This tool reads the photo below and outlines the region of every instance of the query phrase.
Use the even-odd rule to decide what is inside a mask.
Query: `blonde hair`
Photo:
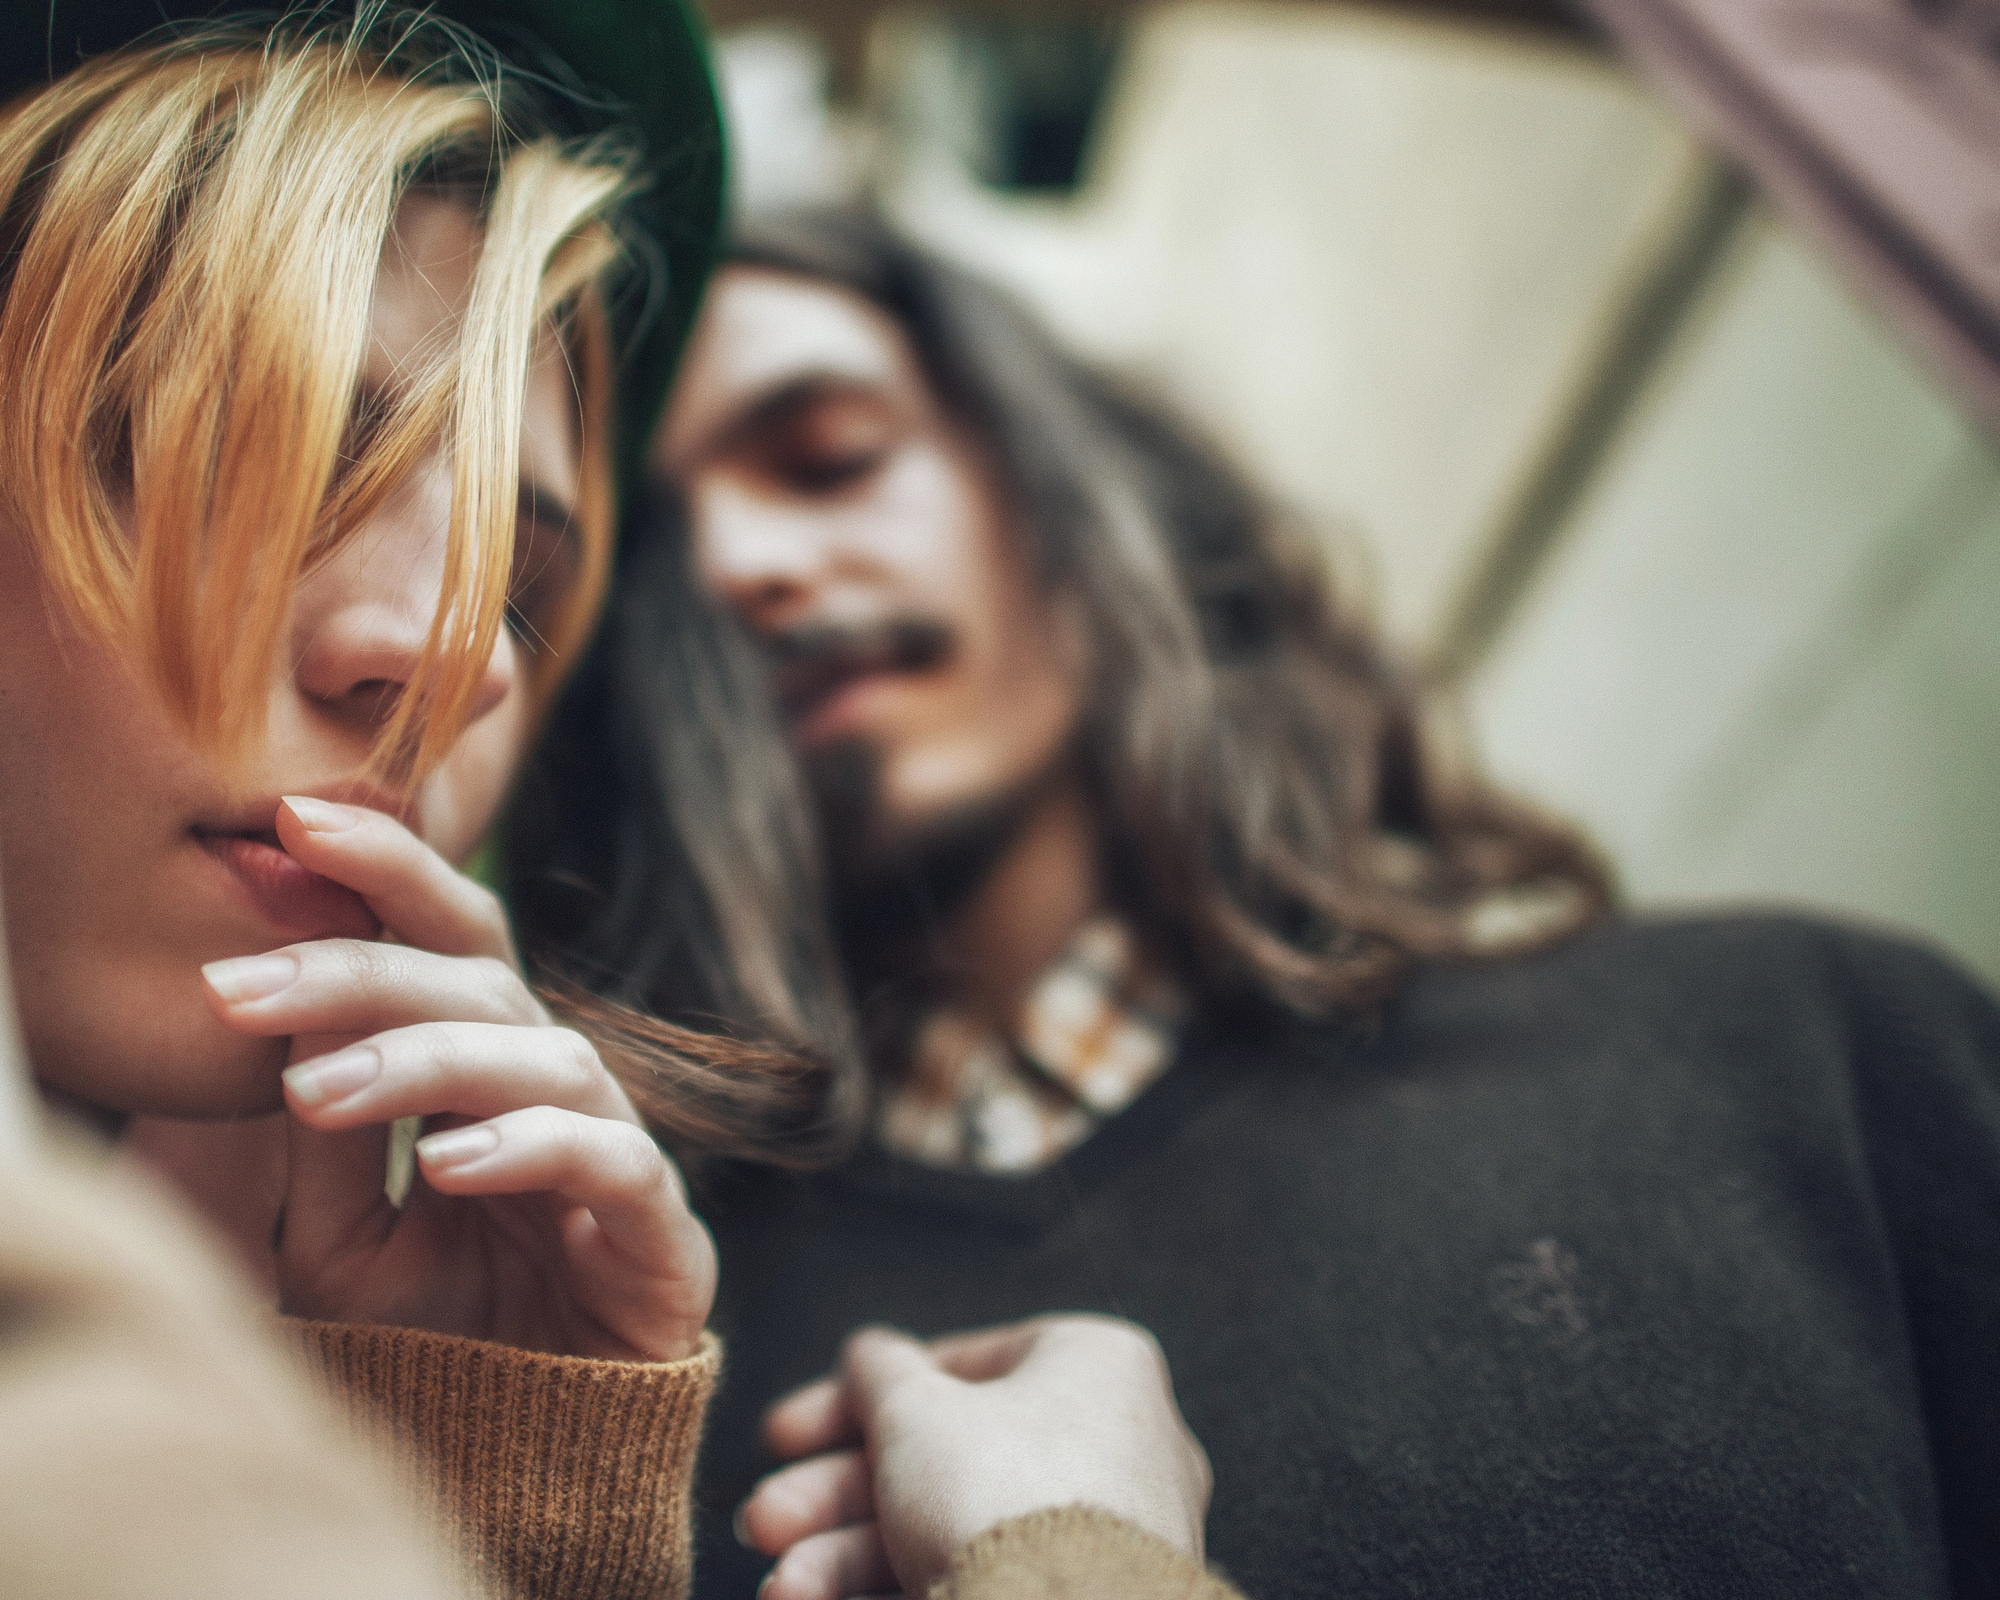
[[[334,31],[216,29],[94,59],[0,112],[0,242],[6,261],[0,337],[0,507],[28,537],[50,590],[76,622],[106,641],[130,646],[197,743],[233,760],[256,743],[295,583],[363,524],[431,448],[448,450],[454,482],[442,594],[420,660],[377,738],[375,763],[406,779],[428,770],[458,737],[505,617],[513,556],[521,411],[536,341],[555,318],[571,361],[580,430],[579,576],[533,629],[543,645],[528,667],[531,692],[543,706],[594,622],[608,579],[613,518],[611,355],[597,279],[618,248],[605,216],[626,181],[617,160],[515,133],[496,76],[455,40],[412,67],[412,24],[387,37],[379,13]],[[485,236],[465,313],[380,395],[359,395],[376,273],[402,198],[414,185],[455,178],[480,216]]]

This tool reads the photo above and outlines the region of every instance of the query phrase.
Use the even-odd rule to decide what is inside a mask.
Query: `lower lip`
[[[234,835],[215,835],[202,838],[203,847],[227,870],[250,903],[273,926],[297,940],[340,938],[374,939],[382,932],[380,923],[357,892],[310,871],[279,848],[257,839]]]
[[[790,725],[794,743],[804,748],[812,748],[852,733],[868,714],[874,702],[907,682],[911,674],[891,671],[876,671],[849,680],[831,695],[816,702]]]

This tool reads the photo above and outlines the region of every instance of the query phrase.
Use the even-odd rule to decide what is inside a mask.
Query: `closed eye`
[[[776,473],[790,490],[803,495],[829,495],[848,487],[877,470],[887,458],[887,450],[866,449],[840,453],[806,454],[775,463]]]
[[[731,451],[740,469],[778,493],[810,498],[837,495],[860,485],[885,466],[907,432],[907,423],[890,398],[871,387],[844,379],[818,378],[792,385],[758,406],[736,432]]]
[[[531,483],[523,483],[520,494],[506,614],[507,626],[531,652],[546,648],[546,635],[581,569],[581,550],[572,510],[564,501]]]

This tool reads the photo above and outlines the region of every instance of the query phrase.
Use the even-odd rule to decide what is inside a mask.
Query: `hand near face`
[[[714,1295],[716,1257],[707,1232],[689,1211],[680,1181],[587,1041],[553,1023],[519,976],[504,915],[494,895],[460,874],[391,817],[354,807],[290,799],[278,811],[279,840],[300,864],[359,893],[397,943],[324,939],[206,968],[211,1006],[232,1029],[293,1040],[285,1081],[290,1169],[276,1252],[281,1308],[299,1316],[426,1328],[550,1352],[617,1359],[676,1360],[695,1350]],[[420,1177],[399,1211],[382,1192],[389,1122],[412,1115],[435,1119],[417,1148]]]
[[[946,1571],[956,1549],[990,1527],[1036,1510],[1081,1503],[1108,1510],[1199,1559],[1211,1482],[1206,1456],[1178,1413],[1165,1361],[1152,1337],[1129,1322],[1067,1314],[921,1343],[885,1329],[864,1329],[847,1340],[838,1373],[779,1401],[766,1418],[767,1441],[792,1464],[766,1478],[743,1506],[738,1527],[759,1550],[781,1558],[759,1600],[829,1600],[896,1590],[921,1598]]]

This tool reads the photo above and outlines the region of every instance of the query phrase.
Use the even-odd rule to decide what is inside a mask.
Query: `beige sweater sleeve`
[[[49,1600],[265,1600],[435,1600],[493,1589],[551,1600],[679,1600],[689,1576],[689,1483],[703,1414],[720,1361],[715,1341],[678,1364],[615,1363],[550,1356],[404,1329],[293,1323],[348,1415],[368,1421],[361,1439],[283,1355],[238,1278],[155,1187],[76,1152],[0,1165],[0,1593]],[[460,1556],[456,1570],[432,1554],[423,1523],[440,1524]],[[402,1478],[374,1445],[385,1434],[401,1460]]]
[[[933,1587],[927,1600],[1242,1600],[1236,1589],[1169,1544],[1106,1511],[1077,1504],[1038,1512],[999,1525],[965,1544],[954,1556],[950,1573]]]
[[[679,1600],[691,1574],[690,1487],[704,1414],[720,1365],[720,1346],[712,1335],[685,1361],[654,1364],[555,1356],[411,1329],[302,1321],[293,1325],[315,1364],[326,1373],[356,1420],[386,1439],[413,1480],[430,1486],[436,1529],[481,1585],[512,1600]]]
[[[80,1156],[0,1160],[0,1519],[0,1595],[53,1600],[263,1600],[446,1600],[454,1585],[388,1487],[382,1461],[343,1434],[331,1410],[275,1345],[243,1285],[160,1191]]]

